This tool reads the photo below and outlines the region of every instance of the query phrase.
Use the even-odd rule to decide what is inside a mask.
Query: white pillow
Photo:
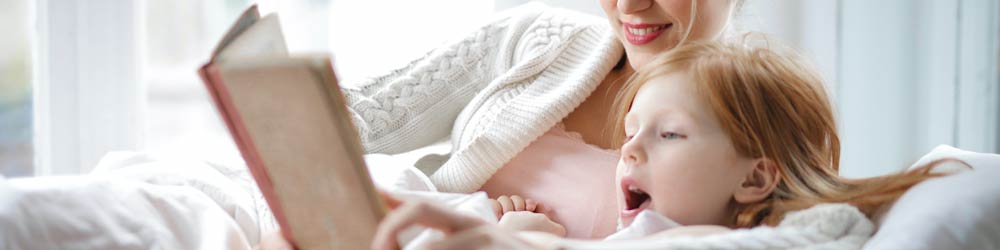
[[[870,249],[1000,249],[1000,155],[969,152],[942,145],[933,150],[913,166],[918,166],[931,161],[944,158],[956,158],[970,165],[974,170],[961,172],[953,175],[929,180],[914,187],[903,195],[882,218],[878,231],[863,248]]]

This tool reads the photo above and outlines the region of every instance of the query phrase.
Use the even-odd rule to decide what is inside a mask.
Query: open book
[[[274,13],[261,18],[255,5],[245,11],[216,47],[209,62],[201,68],[199,72],[242,155],[281,228],[286,239],[299,249],[369,249],[377,224],[387,211],[375,189],[364,162],[363,155],[364,151],[332,68],[329,56],[289,56],[277,17]]]

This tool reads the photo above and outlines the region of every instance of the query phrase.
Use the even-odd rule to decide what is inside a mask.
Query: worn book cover
[[[259,187],[279,224],[286,239],[299,249],[369,249],[377,224],[387,211],[375,189],[364,162],[364,151],[337,81],[329,55],[288,56],[278,17],[274,14],[261,17],[256,6],[251,6],[230,29],[213,52],[210,61],[200,69],[199,73]]]

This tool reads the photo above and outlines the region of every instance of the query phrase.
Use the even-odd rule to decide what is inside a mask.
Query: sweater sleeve
[[[448,135],[457,116],[476,93],[509,68],[517,55],[516,51],[520,33],[545,9],[535,3],[498,13],[494,19],[462,39],[437,48],[403,67],[391,71],[387,74],[368,79],[344,90],[353,121],[359,131],[360,137],[367,153],[400,153],[430,144]]]

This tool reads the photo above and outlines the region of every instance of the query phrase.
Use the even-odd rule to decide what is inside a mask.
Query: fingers
[[[502,213],[506,213],[509,212],[514,211],[514,206],[513,202],[511,198],[507,196],[499,196],[496,200],[498,201],[502,208]]]
[[[372,245],[373,249],[381,249],[385,250],[396,249],[400,249],[396,241],[397,235],[402,231],[414,225],[421,225],[448,233],[460,231],[472,228],[486,223],[477,218],[459,214],[426,202],[418,201],[404,202],[386,216],[380,223],[375,235]]]
[[[526,199],[520,196],[516,195],[506,196],[507,195],[502,195],[497,197],[494,203],[494,211],[497,212],[498,217],[503,215],[505,213],[517,211],[525,211],[536,212],[539,207],[539,203],[531,199]]]
[[[525,200],[521,197],[516,195],[512,195],[510,198],[514,207],[514,211],[525,211]]]

